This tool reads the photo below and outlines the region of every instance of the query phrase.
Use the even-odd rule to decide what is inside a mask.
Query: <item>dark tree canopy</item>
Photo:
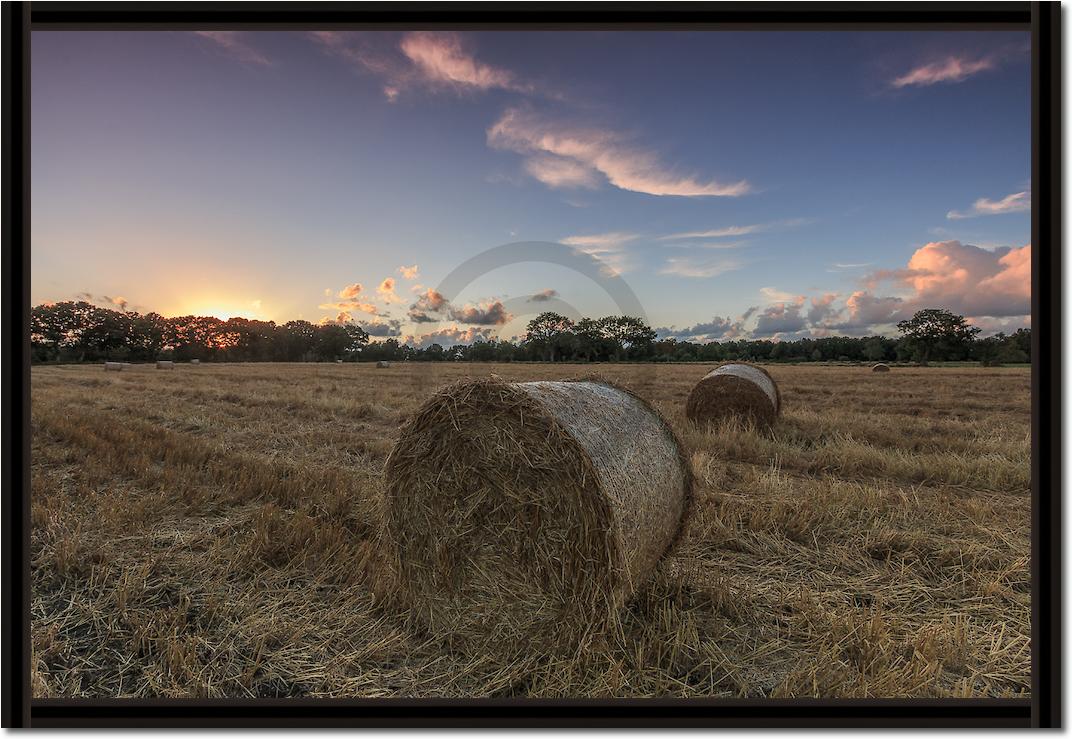
[[[641,319],[628,316],[571,319],[554,312],[541,313],[529,322],[527,336],[515,341],[480,337],[471,344],[446,347],[436,342],[420,349],[393,337],[374,342],[357,323],[314,324],[300,319],[280,324],[243,318],[224,320],[209,316],[186,316],[167,318],[153,312],[142,314],[102,308],[81,300],[39,305],[31,310],[31,342],[33,362],[72,362],[105,360],[149,361],[161,358],[210,361],[472,361],[562,361],[585,362],[630,361],[689,361],[718,362],[736,360],[767,362],[864,361],[975,359],[987,365],[1030,361],[1031,339],[1030,328],[977,340],[978,329],[967,324],[964,318],[942,310],[922,311],[900,326],[904,335],[900,340],[884,336],[803,338],[791,341],[744,339],[703,343],[657,338],[656,332]]]

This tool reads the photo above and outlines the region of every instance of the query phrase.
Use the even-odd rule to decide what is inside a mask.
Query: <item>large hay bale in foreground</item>
[[[164,360],[158,360],[156,363],[156,369],[165,369],[174,370],[174,361]]]
[[[378,368],[390,368],[391,364],[389,361],[379,360],[381,361],[377,361],[376,366]]]
[[[116,362],[106,361],[104,364],[105,371],[122,371],[124,365],[120,362]]]
[[[407,423],[387,462],[388,532],[398,555],[399,591],[417,624],[457,646],[494,651],[567,647],[610,622],[619,608],[642,586],[679,535],[692,495],[692,477],[687,457],[672,430],[648,404],[626,391],[600,381],[506,383],[492,378],[454,384],[435,393]]]
[[[872,366],[872,372],[890,372],[890,367],[883,363],[878,363]]]
[[[695,385],[687,399],[686,416],[694,422],[703,423],[734,417],[752,418],[759,426],[771,426],[781,411],[781,397],[777,384],[767,370],[757,366],[740,363],[729,363],[721,366],[710,372]]]

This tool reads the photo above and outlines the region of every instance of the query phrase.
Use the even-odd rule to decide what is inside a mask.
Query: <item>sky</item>
[[[523,335],[526,322],[543,310],[595,317],[624,312],[607,282],[625,283],[659,336],[698,341],[896,333],[895,323],[921,308],[943,307],[967,316],[987,334],[1030,323],[1030,72],[1028,32],[652,32],[34,31],[31,42],[31,303],[81,299],[122,310],[361,324],[371,334],[424,346]],[[531,261],[496,266],[448,296],[442,282],[466,260],[511,242],[554,242],[599,262],[598,280],[568,264]]]

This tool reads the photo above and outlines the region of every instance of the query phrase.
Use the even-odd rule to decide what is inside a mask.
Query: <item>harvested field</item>
[[[35,696],[247,697],[312,696],[666,696],[779,697],[1004,696],[1029,694],[1030,373],[1026,368],[904,368],[879,377],[869,367],[769,366],[783,398],[782,416],[769,432],[732,422],[701,428],[685,421],[685,399],[706,365],[603,365],[599,372],[634,389],[669,421],[688,448],[695,481],[694,511],[673,554],[622,613],[619,627],[568,658],[532,649],[515,659],[468,655],[410,627],[392,594],[392,573],[375,538],[386,516],[383,466],[404,421],[443,384],[494,373],[506,381],[555,380],[586,374],[590,367],[571,365],[404,363],[379,373],[374,364],[177,365],[173,372],[104,372],[99,365],[35,367],[32,372],[32,683]]]

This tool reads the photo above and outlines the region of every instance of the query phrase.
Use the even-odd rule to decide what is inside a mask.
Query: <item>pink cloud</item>
[[[273,63],[245,41],[247,33],[239,31],[194,31],[195,35],[209,40],[213,42],[240,62],[268,66]]]
[[[490,147],[517,152],[527,157],[554,157],[572,162],[574,169],[568,179],[556,178],[553,174],[542,180],[551,187],[574,186],[583,181],[581,171],[592,177],[600,175],[614,186],[624,190],[654,195],[694,197],[713,196],[739,196],[751,190],[747,181],[725,183],[678,173],[662,165],[654,154],[631,145],[623,135],[609,130],[572,126],[538,116],[521,108],[510,108],[487,130],[487,141]],[[536,177],[549,170],[538,164],[528,171]]]
[[[508,323],[513,317],[506,309],[501,301],[493,301],[482,305],[468,305],[458,308],[452,308],[450,314],[453,319],[461,323],[479,325],[502,325]]]
[[[892,80],[891,85],[896,88],[901,88],[909,86],[927,86],[944,82],[952,83],[961,81],[980,72],[992,69],[996,66],[996,60],[992,57],[984,57],[973,59],[962,56],[951,55],[942,60],[916,67],[903,75]]]
[[[321,304],[318,306],[321,310],[352,311],[357,311],[373,315],[377,315],[379,311],[374,305],[354,300],[343,301]]]
[[[435,343],[445,347],[451,347],[458,344],[470,344],[478,340],[486,340],[490,338],[493,332],[493,328],[483,328],[471,327],[463,329],[456,325],[420,335],[407,335],[402,342],[420,348],[426,348]]]
[[[983,215],[994,215],[1008,213],[1031,211],[1031,193],[1026,191],[1010,194],[999,200],[995,201],[984,197],[976,200],[969,211],[963,212],[952,210],[947,213],[947,219],[963,219]]]
[[[388,277],[383,280],[377,288],[377,295],[385,302],[389,304],[394,303],[402,303],[403,301],[395,291],[395,282],[394,278]]]
[[[419,275],[419,269],[417,264],[408,267],[404,265],[398,268],[398,272],[407,280],[415,280]]]
[[[345,299],[353,299],[363,290],[363,286],[359,283],[354,283],[345,287],[338,293],[338,297]]]
[[[459,89],[474,88],[479,90],[500,89],[526,92],[531,91],[531,86],[518,82],[512,73],[477,61],[473,55],[464,49],[461,39],[457,34],[448,32],[431,32],[421,31],[408,33],[402,39],[400,49],[419,71],[424,80],[432,84],[441,84]]]

